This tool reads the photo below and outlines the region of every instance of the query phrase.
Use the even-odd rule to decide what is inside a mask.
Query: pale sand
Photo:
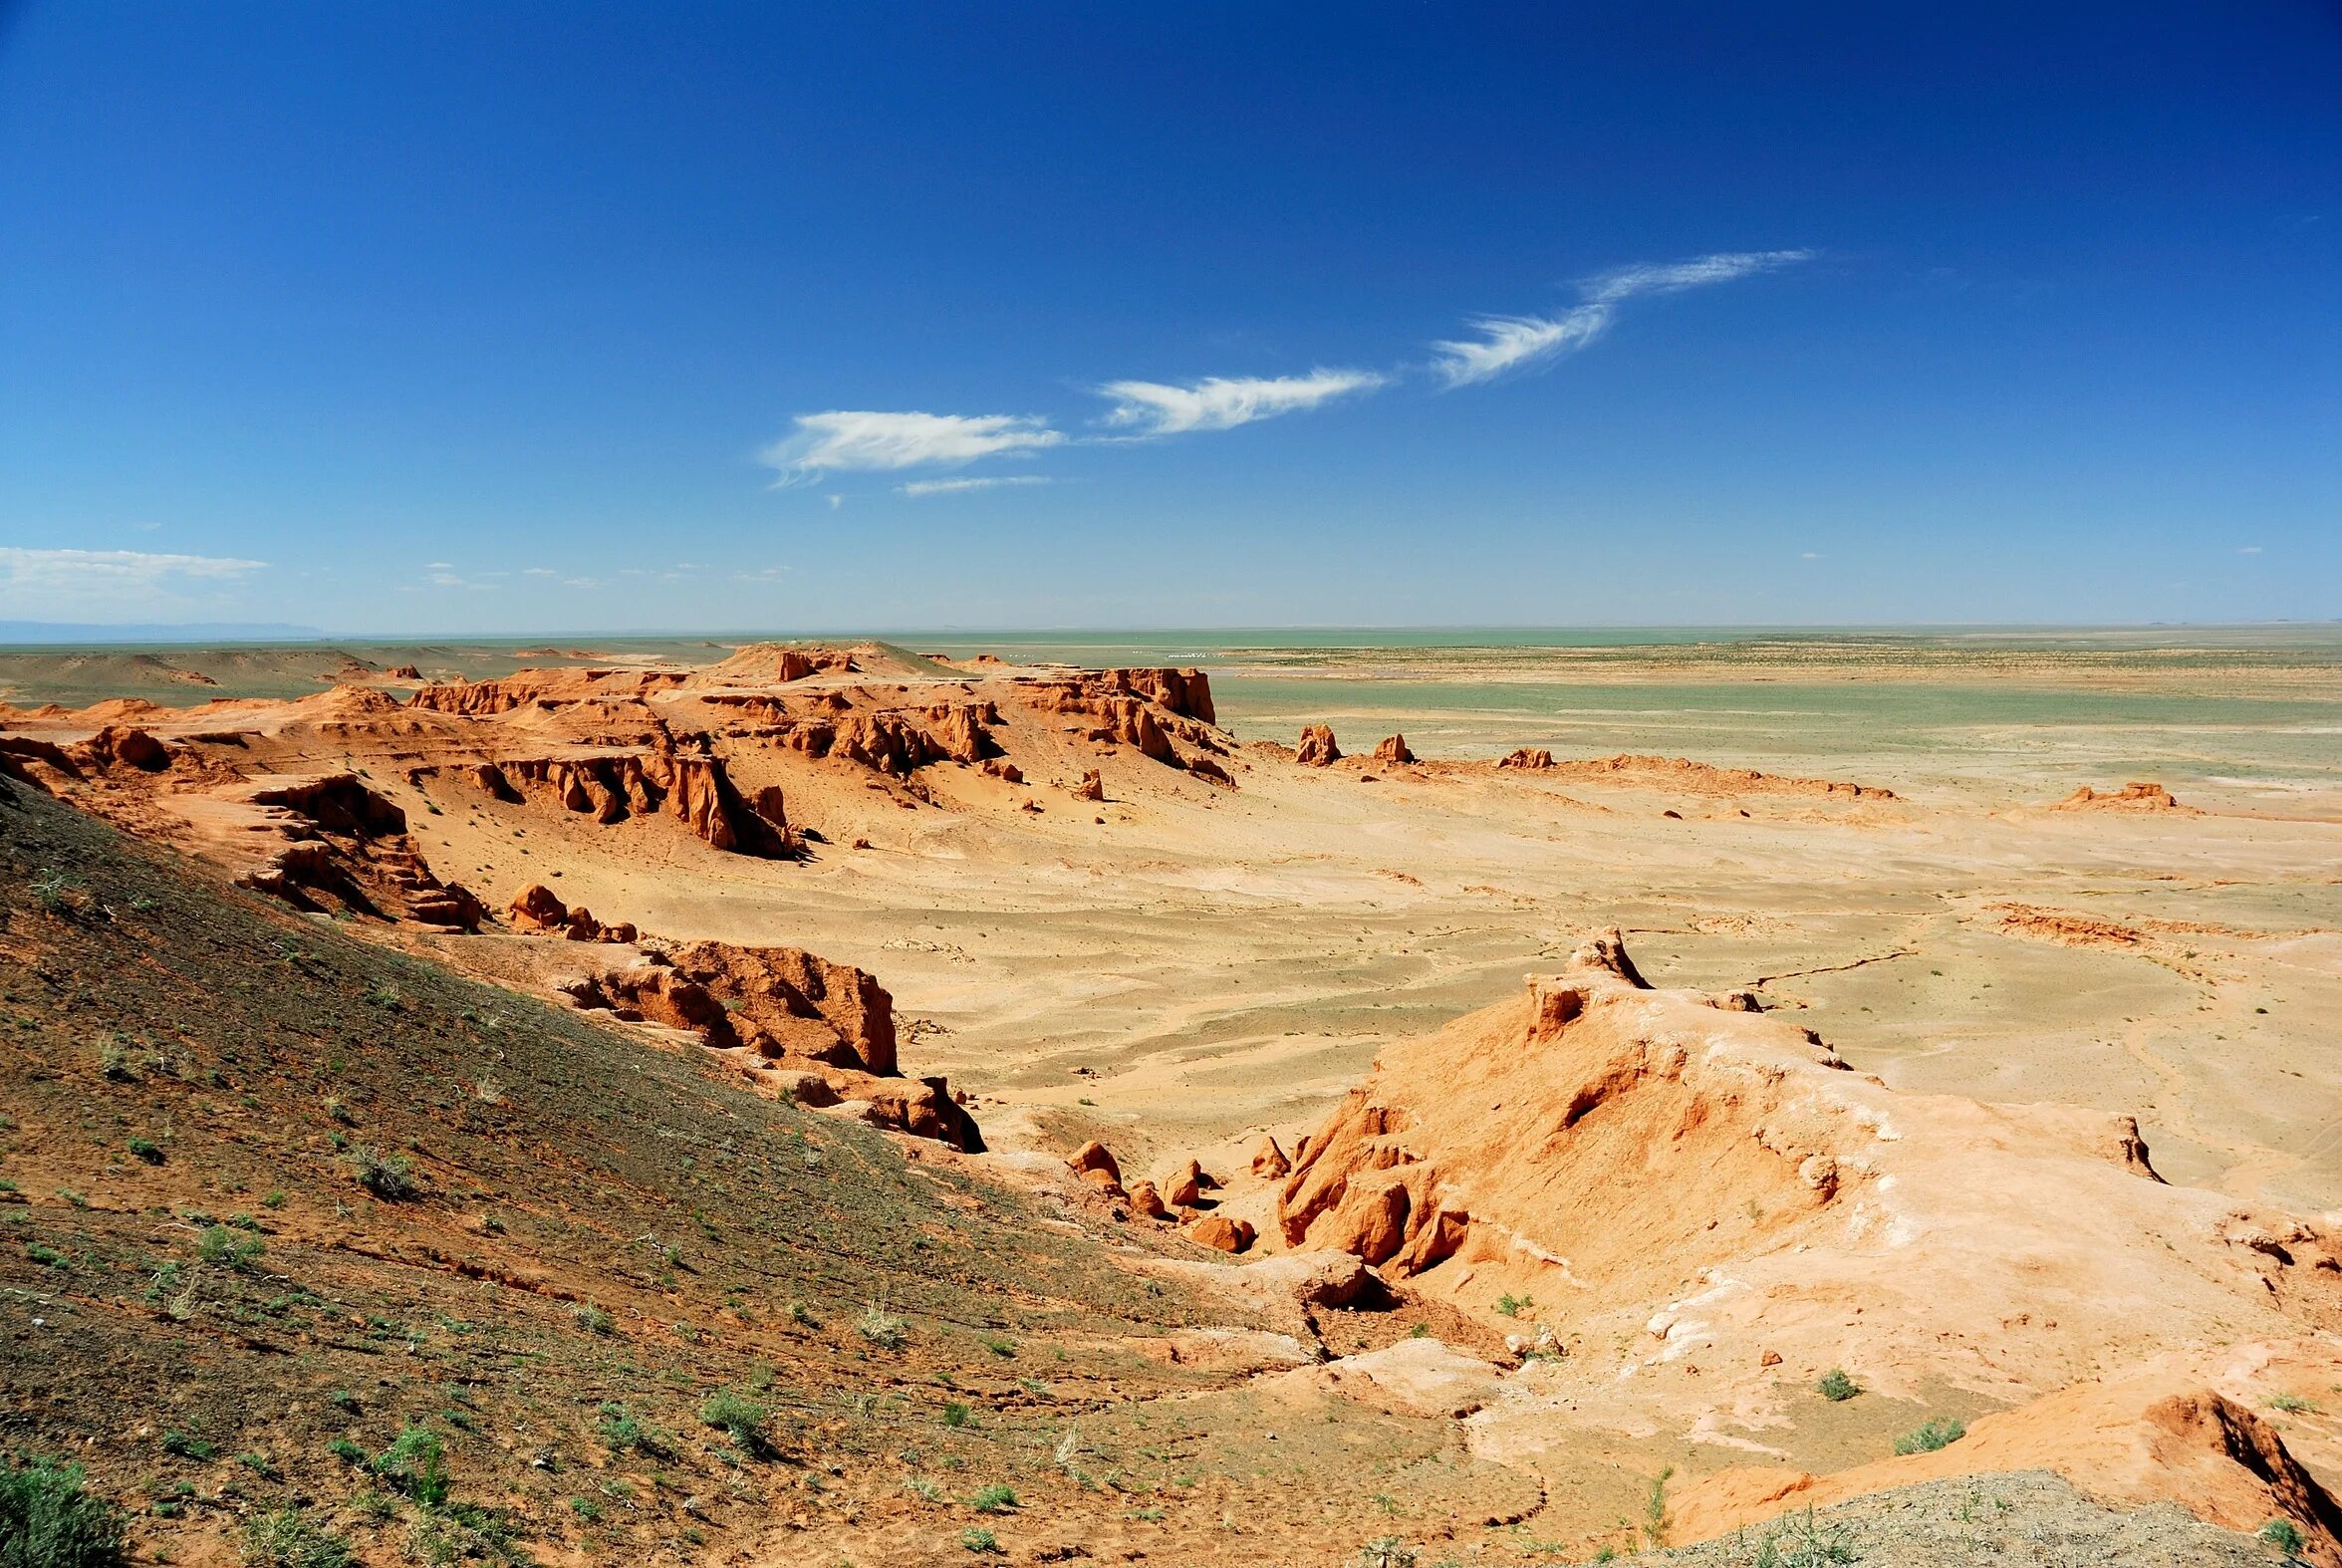
[[[2315,817],[2320,798],[2290,800],[2297,817],[2143,815],[2006,806],[2120,778],[2020,777],[1985,802],[1942,785],[1875,805],[1762,795],[1718,799],[1665,787],[1513,774],[1443,777],[1309,770],[1254,753],[1236,794],[1166,787],[1159,768],[1128,755],[1105,763],[1109,801],[1097,809],[1045,789],[1046,815],[1003,812],[1001,787],[972,773],[933,769],[937,789],[980,809],[898,811],[845,778],[824,793],[792,781],[792,812],[834,841],[807,867],[697,858],[687,875],[614,855],[608,829],[538,825],[536,855],[452,815],[415,823],[434,868],[502,899],[533,864],[564,866],[563,896],[671,935],[803,944],[878,972],[921,1030],[906,1061],[974,1090],[995,1143],[1064,1149],[1097,1135],[1143,1172],[1159,1154],[1248,1150],[1260,1130],[1305,1131],[1389,1039],[1420,1033],[1502,994],[1596,926],[1623,925],[1656,984],[1758,985],[1769,1008],[1795,1008],[1853,1062],[1903,1088],[2135,1111],[2168,1177],[2310,1210],[2342,1206],[2342,1054],[2332,1050],[2342,987],[2342,822]],[[2212,927],[2113,947],[2068,945],[2005,929],[1997,908],[2011,903],[2118,923],[2155,920]],[[1848,755],[1827,776],[1909,787],[1881,758]]]

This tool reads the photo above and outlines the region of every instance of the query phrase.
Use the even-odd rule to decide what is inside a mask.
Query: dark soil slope
[[[290,1505],[379,1558],[570,1552],[690,1558],[800,1527],[875,1526],[933,1492],[1070,1484],[1050,1458],[1068,1426],[1106,1404],[1212,1383],[1141,1350],[1164,1330],[1208,1316],[1173,1287],[1127,1272],[1093,1239],[877,1133],[736,1091],[700,1063],[290,914],[0,778],[0,1449],[71,1457],[132,1514],[135,1537],[186,1562],[226,1550],[256,1516]],[[418,1478],[436,1446],[446,1480]]]

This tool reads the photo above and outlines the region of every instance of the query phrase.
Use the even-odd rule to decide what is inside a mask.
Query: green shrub
[[[35,905],[44,913],[55,915],[72,915],[93,903],[88,888],[77,878],[55,868],[46,868],[34,876],[30,886]]]
[[[337,1437],[328,1443],[328,1451],[348,1463],[361,1465],[366,1463],[368,1457],[363,1447],[350,1438]]]
[[[240,1560],[251,1568],[350,1568],[356,1561],[346,1540],[315,1524],[294,1508],[283,1508],[254,1517],[245,1527],[240,1544]]]
[[[1842,1403],[1855,1397],[1862,1392],[1861,1388],[1843,1369],[1834,1368],[1819,1380],[1816,1387],[1821,1396],[1832,1403]]]
[[[724,1431],[742,1451],[753,1453],[761,1450],[765,1443],[765,1427],[769,1417],[767,1407],[759,1401],[733,1390],[722,1390],[709,1397],[699,1408],[698,1417],[704,1425]]]
[[[662,1450],[661,1440],[636,1418],[622,1402],[603,1402],[597,1410],[597,1433],[603,1442],[615,1452],[624,1452],[634,1448],[654,1454]]]
[[[1655,1546],[1665,1545],[1668,1525],[1667,1487],[1675,1471],[1672,1465],[1664,1468],[1653,1480],[1648,1490],[1645,1503],[1644,1533],[1648,1544]]]
[[[427,1428],[410,1422],[373,1462],[374,1473],[426,1508],[436,1508],[446,1500],[450,1484],[445,1468],[444,1449],[441,1439]]]
[[[142,1162],[151,1165],[160,1165],[163,1161],[163,1151],[155,1144],[146,1138],[133,1136],[128,1140],[126,1147],[130,1154]]]
[[[18,1459],[0,1470],[0,1564],[8,1568],[109,1568],[126,1562],[124,1515],[112,1502],[86,1491],[84,1468],[43,1459]]]
[[[1362,1548],[1358,1562],[1358,1568],[1417,1568],[1419,1553],[1397,1536],[1387,1536],[1368,1543]]]
[[[1018,1505],[1016,1494],[1011,1487],[1001,1483],[994,1483],[981,1488],[969,1497],[968,1505],[978,1513],[997,1514],[1013,1511]]]
[[[160,1445],[165,1452],[178,1456],[207,1461],[216,1454],[218,1448],[215,1444],[188,1434],[173,1430],[165,1432],[160,1439]]]
[[[516,1550],[519,1528],[505,1511],[465,1502],[425,1509],[410,1526],[409,1554],[434,1568],[469,1561],[524,1563],[534,1560]]]
[[[979,1527],[970,1527],[962,1532],[960,1540],[962,1546],[967,1552],[989,1554],[998,1552],[999,1548],[996,1536],[991,1530]]]
[[[239,1270],[250,1270],[265,1248],[265,1242],[259,1237],[226,1225],[213,1224],[201,1231],[198,1243],[198,1254],[202,1261]]]
[[[1903,1455],[1937,1451],[1963,1437],[1965,1434],[1964,1424],[1955,1418],[1932,1418],[1918,1429],[1897,1438],[1894,1446],[1896,1454]]]
[[[407,1157],[386,1151],[371,1145],[357,1145],[351,1150],[350,1159],[353,1172],[362,1185],[379,1197],[392,1201],[402,1200],[414,1195],[413,1163]]]
[[[610,1312],[596,1303],[587,1302],[578,1304],[574,1311],[574,1317],[581,1327],[596,1335],[610,1335],[615,1329],[615,1319]]]
[[[2280,1517],[2269,1520],[2257,1533],[2257,1538],[2289,1554],[2298,1552],[2306,1543],[2304,1532],[2290,1519]]]
[[[885,1309],[881,1303],[872,1302],[856,1326],[865,1339],[877,1346],[892,1351],[901,1351],[909,1342],[909,1325],[906,1319]]]
[[[1845,1524],[1820,1525],[1810,1505],[1801,1515],[1792,1517],[1785,1529],[1768,1531],[1758,1542],[1749,1568],[1829,1568],[1833,1565],[1850,1564],[1859,1560]]]
[[[959,1401],[946,1401],[943,1407],[943,1422],[946,1427],[959,1428],[968,1425],[972,1413],[970,1404]]]

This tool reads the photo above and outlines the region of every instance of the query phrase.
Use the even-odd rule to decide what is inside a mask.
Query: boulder
[[[1416,762],[1417,758],[1408,745],[1403,734],[1397,733],[1387,737],[1376,746],[1373,756],[1375,761],[1387,765],[1404,765]]]
[[[1498,769],[1533,770],[1547,770],[1554,767],[1554,760],[1550,750],[1543,748],[1518,748],[1497,762]]]
[[[1127,1196],[1132,1208],[1135,1212],[1148,1218],[1159,1220],[1169,1219],[1170,1215],[1155,1183],[1143,1178],[1131,1184]]]
[[[1240,1253],[1249,1248],[1255,1238],[1254,1227],[1248,1222],[1219,1214],[1209,1214],[1193,1222],[1186,1231],[1188,1237],[1199,1244],[1229,1253]]]
[[[1086,771],[1075,790],[1077,798],[1093,801],[1101,801],[1105,799],[1101,771],[1094,769]]]
[[[1252,1160],[1251,1169],[1254,1176],[1278,1180],[1288,1175],[1291,1169],[1291,1163],[1272,1135],[1267,1135]]]
[[[1082,1146],[1067,1162],[1068,1167],[1089,1183],[1112,1195],[1124,1195],[1119,1166],[1111,1152],[1100,1142],[1093,1140]]]
[[[1202,1191],[1219,1184],[1193,1159],[1189,1159],[1170,1177],[1163,1183],[1162,1190],[1165,1200],[1173,1207],[1191,1207],[1196,1204]]]
[[[509,918],[516,929],[526,932],[566,931],[570,913],[558,896],[542,884],[529,884],[512,900],[508,910]]]
[[[1296,760],[1304,766],[1325,767],[1341,759],[1343,754],[1330,727],[1322,724],[1313,724],[1302,729]]]

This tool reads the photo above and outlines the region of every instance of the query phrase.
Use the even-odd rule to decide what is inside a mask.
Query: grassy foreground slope
[[[985,1524],[964,1502],[985,1490],[1079,1489],[1057,1449],[1085,1412],[1215,1381],[1142,1352],[1148,1341],[1190,1321],[1241,1322],[1241,1313],[1125,1269],[1073,1223],[906,1153],[883,1135],[727,1088],[697,1063],[289,914],[26,789],[0,786],[0,1448],[71,1457],[131,1514],[136,1538],[190,1560],[288,1505],[376,1556],[607,1555],[704,1557],[797,1528],[948,1541]]]

